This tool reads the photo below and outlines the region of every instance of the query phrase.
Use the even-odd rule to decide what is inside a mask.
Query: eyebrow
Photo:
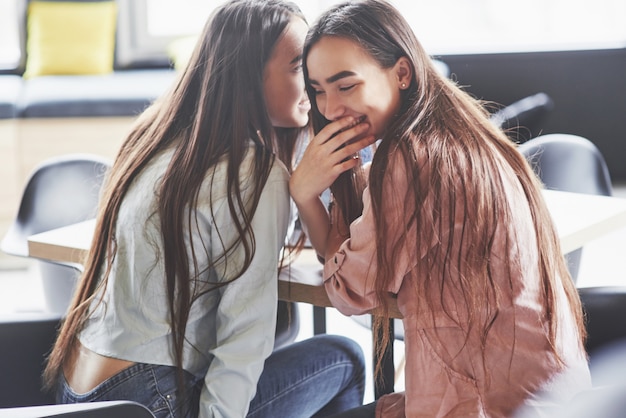
[[[333,83],[343,78],[344,78],[356,75],[356,73],[352,71],[341,71],[329,77],[325,80],[328,84]],[[310,84],[314,84],[317,85],[321,84],[317,81],[312,79],[309,79]]]
[[[302,61],[303,55],[301,54],[299,54],[292,59],[289,64],[294,64],[300,61]]]

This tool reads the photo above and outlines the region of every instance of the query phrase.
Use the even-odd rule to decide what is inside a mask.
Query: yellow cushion
[[[114,1],[91,2],[53,2],[31,1],[28,6],[27,29],[27,60],[24,78],[44,75],[106,74],[113,71],[117,9]]]

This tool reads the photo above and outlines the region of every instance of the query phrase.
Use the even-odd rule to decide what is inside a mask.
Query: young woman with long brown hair
[[[97,216],[95,235],[80,283],[49,359],[45,376],[50,387],[56,385],[59,403],[126,399],[143,403],[159,417],[323,416],[361,404],[364,390],[364,362],[359,345],[340,336],[320,336],[273,351],[276,318],[278,266],[290,219],[288,180],[296,143],[306,130],[310,105],[304,87],[301,62],[307,24],[296,5],[278,0],[234,0],[219,7],[208,21],[191,58],[172,89],[140,116],[117,155],[108,177]]]
[[[320,256],[325,257],[324,280],[331,302],[348,316],[375,310],[381,314],[375,325],[379,331],[387,325],[389,294],[395,295],[403,318],[406,349],[405,393],[386,394],[375,406],[378,417],[508,417],[524,403],[537,408],[548,407],[550,402],[564,402],[591,383],[583,344],[585,333],[580,300],[561,253],[558,237],[541,194],[541,185],[513,143],[489,121],[484,107],[448,79],[440,75],[401,14],[386,1],[366,0],[337,5],[321,16],[308,33],[304,52],[305,74],[317,136],[311,141],[290,180],[290,189],[304,223]],[[365,190],[354,190],[359,185],[344,147],[345,137],[333,136],[324,125],[349,117],[362,127],[354,142],[380,140],[370,167]],[[331,185],[337,190],[334,208],[327,212],[318,196]],[[344,196],[363,195],[360,208]],[[387,336],[378,349],[391,343]]]

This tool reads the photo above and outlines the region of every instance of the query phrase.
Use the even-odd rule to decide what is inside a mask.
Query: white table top
[[[563,253],[567,253],[583,246],[584,244],[615,230],[626,227],[626,199],[612,197],[553,191],[546,191],[544,193],[544,198],[551,213],[560,238]]]
[[[568,253],[601,236],[626,226],[626,199],[544,190],[544,197],[552,216],[560,238],[563,253]],[[86,255],[90,245],[94,227],[94,219],[34,235],[28,238],[29,256],[52,261],[81,263]],[[281,274],[279,285],[279,297],[284,300],[290,300],[310,303],[320,306],[331,306],[324,289],[321,285],[321,266],[312,250],[304,250],[291,266]]]
[[[544,190],[544,197],[551,213],[560,238],[563,253],[567,253],[581,247],[586,243],[617,229],[626,227],[626,199],[610,197]],[[30,236],[28,240],[29,256],[55,261],[80,263],[85,251],[89,249],[95,220],[89,220],[75,224]]]

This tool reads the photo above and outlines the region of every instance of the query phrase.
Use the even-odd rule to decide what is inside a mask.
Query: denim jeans
[[[115,400],[131,400],[142,404],[152,411],[156,418],[177,417],[192,417],[197,416],[197,408],[200,385],[197,380],[192,374],[185,372],[185,383],[188,390],[185,396],[180,397],[177,388],[177,376],[175,367],[140,363],[136,363],[113,376],[85,394],[77,394],[71,389],[62,375],[59,380],[56,399],[56,403],[76,403]]]
[[[265,367],[258,384],[257,393],[250,406],[248,417],[256,418],[267,417],[287,417],[292,418],[325,417],[361,405],[363,401],[365,382],[365,368],[362,350],[357,343],[344,337],[333,335],[319,335],[310,339],[290,345],[276,351],[266,360]]]
[[[264,370],[258,383],[257,393],[250,405],[248,417],[258,418],[267,417],[324,417],[362,405],[365,383],[365,370],[363,354],[357,343],[344,337],[331,335],[320,335],[303,341],[286,346],[276,351],[266,360]],[[61,376],[57,393],[57,403],[68,403],[110,400],[132,400],[147,406],[157,418],[196,417],[199,397],[203,381],[199,380],[189,373],[185,373],[186,386],[190,389],[181,397],[177,392],[175,367],[137,363],[112,377],[85,394],[75,394]]]

